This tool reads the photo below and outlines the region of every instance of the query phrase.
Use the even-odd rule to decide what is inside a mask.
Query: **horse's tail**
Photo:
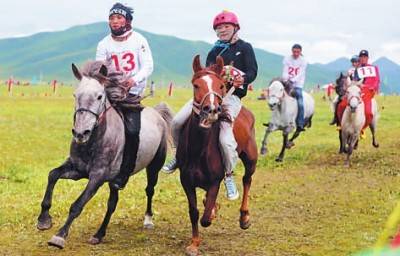
[[[166,137],[170,144],[172,144],[172,139],[170,135],[171,133],[171,126],[173,117],[173,113],[172,111],[166,103],[162,102],[157,105],[153,108],[161,115],[162,118],[165,122],[167,126],[164,132],[165,132],[165,139]]]

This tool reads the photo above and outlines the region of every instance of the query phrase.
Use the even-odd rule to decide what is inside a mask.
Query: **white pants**
[[[238,160],[238,155],[236,150],[237,146],[237,143],[234,137],[233,130],[233,123],[239,113],[241,109],[241,102],[239,98],[235,95],[231,95],[224,98],[223,100],[222,107],[226,109],[232,120],[232,123],[224,122],[220,122],[220,133],[219,137],[223,158],[225,168],[225,172],[229,173],[232,172]],[[175,116],[172,122],[172,135],[175,146],[178,146],[180,131],[182,127],[191,114],[193,105],[193,99],[187,102]]]

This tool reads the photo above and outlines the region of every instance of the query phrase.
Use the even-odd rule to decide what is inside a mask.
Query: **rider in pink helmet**
[[[237,27],[237,30],[241,29],[240,28],[239,22],[237,17],[235,13],[228,11],[223,11],[220,13],[214,18],[213,23],[213,29],[215,30],[218,25],[229,23],[227,24],[232,24]]]

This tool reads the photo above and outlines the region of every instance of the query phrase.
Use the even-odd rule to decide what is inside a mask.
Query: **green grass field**
[[[200,230],[203,241],[200,247],[202,255],[347,255],[374,245],[399,197],[400,165],[399,151],[400,145],[400,98],[392,96],[377,97],[381,109],[377,135],[381,147],[377,149],[372,147],[370,136],[361,142],[352,159],[352,168],[344,168],[344,156],[337,154],[338,146],[337,133],[334,127],[328,125],[332,115],[327,102],[322,100],[322,94],[314,94],[316,105],[313,127],[298,139],[294,148],[286,152],[286,158],[282,164],[274,161],[281,147],[281,134],[277,132],[270,136],[270,151],[267,157],[259,159],[251,191],[250,210],[252,225],[247,231],[241,230],[238,224],[240,201],[229,202],[224,197],[222,188],[218,200],[221,205],[218,216],[211,227]],[[126,189],[121,192],[118,207],[111,221],[103,244],[93,246],[85,243],[99,226],[105,213],[109,187],[103,186],[73,224],[64,251],[48,247],[47,242],[65,221],[71,204],[84,188],[86,181],[59,181],[55,189],[51,213],[53,217],[53,229],[41,232],[36,229],[36,221],[47,182],[48,171],[59,165],[68,156],[71,133],[73,109],[72,87],[60,87],[56,96],[52,94],[50,87],[15,87],[13,96],[8,96],[5,85],[0,88],[0,255],[182,255],[190,240],[191,230],[186,198],[180,184],[178,171],[170,176],[161,172],[154,199],[154,230],[144,230],[142,226],[145,207],[145,172],[132,177]],[[264,131],[262,124],[270,117],[265,101],[256,101],[259,91],[250,92],[244,103],[256,116],[256,127],[257,143],[260,144]],[[175,112],[189,99],[191,91],[182,89],[175,91],[173,97],[167,97],[166,89],[159,89],[156,97],[144,101],[144,105],[151,106],[165,100]],[[239,183],[244,167],[240,164],[237,169],[236,179]],[[199,203],[201,214],[204,208]]]

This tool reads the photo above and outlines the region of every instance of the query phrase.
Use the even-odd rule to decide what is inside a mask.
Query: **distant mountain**
[[[74,81],[71,71],[71,62],[80,65],[89,59],[94,59],[97,43],[109,33],[108,26],[106,22],[100,22],[86,25],[76,26],[63,31],[39,33],[26,37],[4,39],[0,40],[0,77],[4,79],[12,75],[21,79],[30,80],[34,77],[38,79],[41,75],[44,80],[56,79],[67,82]],[[151,47],[154,60],[155,68],[151,79],[160,84],[166,84],[172,81],[181,85],[189,85],[192,72],[192,59],[196,54],[200,54],[203,63],[212,45],[206,42],[186,40],[171,36],[153,34],[142,30],[137,30],[146,37]],[[259,73],[254,85],[264,87],[274,77],[281,76],[283,56],[272,53],[259,49],[254,49],[259,67]],[[346,69],[349,61],[343,58],[329,64],[312,64],[308,66],[306,84],[309,87],[330,82],[336,78],[338,70],[347,62]]]
[[[385,93],[391,94],[392,93],[400,93],[400,66],[389,59],[385,57],[380,57],[382,58],[377,59],[373,64],[378,66],[379,67],[381,82],[381,91]]]
[[[342,72],[348,70],[350,65],[350,60],[344,57],[343,57],[335,60],[326,64],[315,64],[320,67],[336,73]]]

